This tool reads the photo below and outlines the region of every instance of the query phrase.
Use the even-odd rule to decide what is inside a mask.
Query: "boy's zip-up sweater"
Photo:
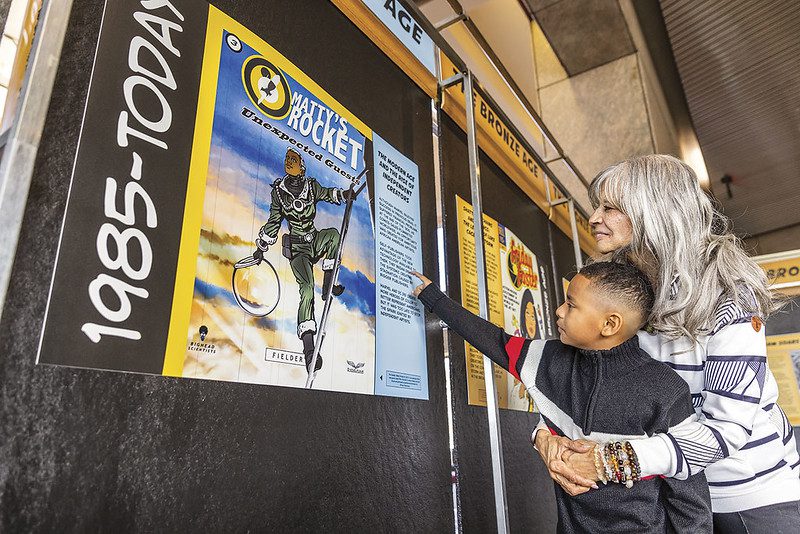
[[[589,439],[600,442],[645,438],[659,432],[665,432],[672,426],[694,415],[687,384],[668,366],[654,360],[641,350],[635,337],[609,350],[592,351],[575,349],[556,340],[546,341],[532,340],[508,335],[500,328],[472,314],[447,297],[435,285],[430,285],[418,295],[424,305],[481,352],[523,382],[551,431],[572,439]],[[619,484],[609,484],[572,498],[557,485],[555,486],[560,532],[670,532],[711,532],[711,513],[708,487],[704,476],[698,475],[682,481],[657,477],[635,483],[630,490]]]
[[[692,340],[685,337],[670,339],[658,333],[638,332],[640,347],[653,358],[670,366],[689,386],[696,417],[688,418],[665,433],[631,442],[639,458],[642,475],[659,475],[682,479],[704,471],[709,484],[713,513],[729,513],[800,500],[800,462],[792,426],[778,403],[778,385],[768,366],[764,324],[759,317],[731,298],[720,298],[710,332]],[[750,290],[743,286],[741,290],[755,304]],[[534,432],[547,425],[541,423]]]

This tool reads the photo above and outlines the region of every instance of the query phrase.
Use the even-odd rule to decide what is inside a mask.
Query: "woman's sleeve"
[[[678,423],[665,434],[658,434],[648,439],[632,441],[641,465],[643,476],[660,475],[684,479],[703,470],[709,465],[731,455],[747,443],[752,432],[756,416],[764,401],[765,383],[769,374],[767,366],[765,330],[758,319],[734,306],[724,326],[710,336],[707,347],[707,357],[703,365],[704,381],[701,412],[695,421],[694,415]]]

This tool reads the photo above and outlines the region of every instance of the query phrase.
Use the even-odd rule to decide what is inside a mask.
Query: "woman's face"
[[[632,239],[632,227],[630,219],[623,213],[607,204],[603,203],[597,208],[589,219],[589,223],[592,229],[592,233],[596,241],[598,251],[603,254],[609,253],[629,244]]]
[[[528,302],[525,307],[525,325],[526,333],[529,338],[536,338],[537,322],[536,315],[534,305],[532,302]]]

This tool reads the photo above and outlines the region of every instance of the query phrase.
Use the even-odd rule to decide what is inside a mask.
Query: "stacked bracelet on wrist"
[[[639,481],[641,472],[637,456],[632,446],[628,440],[621,442],[610,442],[601,447],[598,445],[595,449],[595,465],[599,475],[602,470],[601,480],[605,483],[608,481],[623,484],[628,488],[632,487],[634,482]]]

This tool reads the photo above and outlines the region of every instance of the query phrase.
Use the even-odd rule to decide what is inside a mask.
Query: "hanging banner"
[[[766,336],[768,365],[776,380],[779,392],[779,404],[786,414],[792,426],[800,426],[800,333]]]
[[[334,5],[348,18],[421,89],[432,98],[436,98],[438,83],[436,72],[435,45],[430,35],[424,30],[423,26],[401,0],[330,0]]]
[[[436,76],[435,46],[431,38],[408,10],[402,4],[401,0],[362,0],[370,10],[403,44],[425,67],[432,75]]]
[[[427,399],[427,366],[422,307],[409,293],[413,286],[408,270],[421,268],[417,166],[380,137],[292,63],[253,32],[201,0],[148,3],[129,1],[107,2],[38,361],[71,366]],[[396,355],[396,337],[406,339],[410,350]]]
[[[473,92],[475,126],[479,146],[509,177],[566,235],[572,238],[569,210],[565,203],[552,208],[548,203],[545,176],[545,171],[537,161],[527,142],[518,137],[513,126],[507,123],[498,111],[476,88]],[[465,98],[463,92],[463,83],[458,83],[446,89],[442,109],[466,131]],[[587,219],[576,211],[576,222],[580,244],[583,250],[589,252],[594,251],[595,245]],[[446,78],[459,72],[447,55],[440,51],[439,55],[441,64],[442,76]],[[564,197],[551,181],[550,199],[554,201]],[[535,141],[540,145],[544,142],[540,139]]]
[[[488,298],[489,321],[505,330],[508,334],[533,339],[548,339],[553,337],[553,329],[546,273],[531,250],[510,230],[490,217],[483,215],[483,227]],[[475,314],[479,314],[477,272],[473,211],[471,204],[456,196],[462,305]],[[523,385],[499,366],[493,365],[499,407],[523,411],[534,411],[534,406]],[[471,405],[486,406],[486,397],[482,354],[466,342],[468,401]]]

